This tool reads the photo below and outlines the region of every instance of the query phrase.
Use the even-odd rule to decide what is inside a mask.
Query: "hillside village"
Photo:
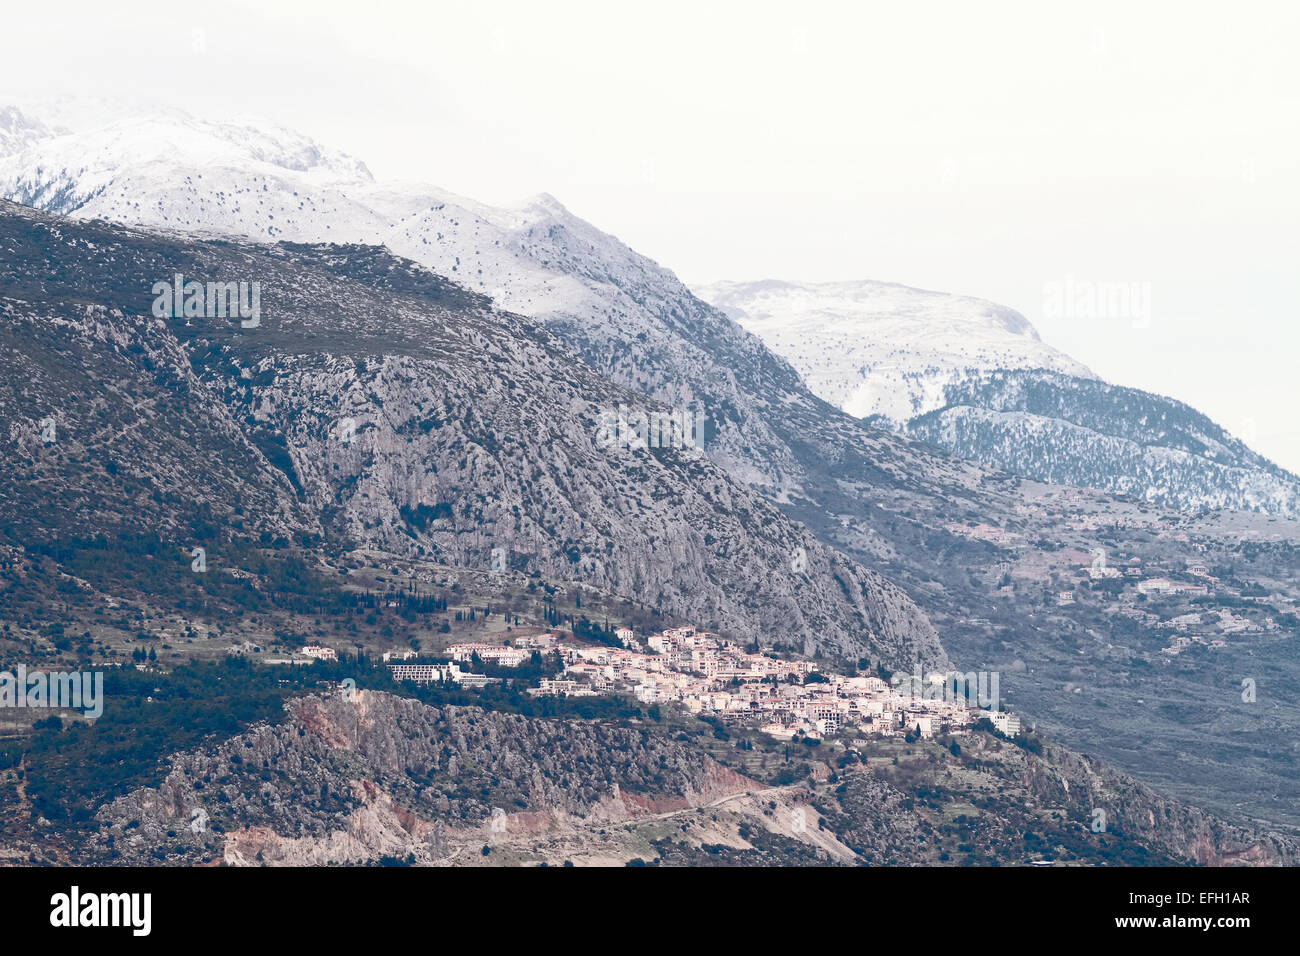
[[[411,662],[413,651],[388,664],[394,680],[427,683],[448,681],[472,688],[498,679],[462,668],[478,663],[514,669],[539,652],[556,653],[564,668],[559,676],[541,679],[531,694],[577,696],[628,694],[645,704],[677,703],[693,714],[717,718],[725,724],[752,724],[776,739],[821,738],[838,734],[933,737],[942,734],[963,734],[982,717],[1008,737],[1020,732],[1019,717],[1000,709],[997,674],[895,675],[888,684],[881,676],[826,674],[813,661],[784,659],[747,651],[713,633],[685,625],[649,635],[643,647],[630,629],[620,628],[613,632],[623,646],[585,646],[554,632],[515,638],[511,644],[461,643],[448,647],[449,663]]]

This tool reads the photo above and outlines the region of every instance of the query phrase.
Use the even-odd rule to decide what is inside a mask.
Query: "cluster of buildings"
[[[1148,579],[1138,582],[1137,587],[1138,592],[1144,594],[1151,594],[1197,596],[1203,596],[1209,594],[1209,589],[1206,585],[1181,582],[1161,577]]]
[[[1170,645],[1162,648],[1162,653],[1172,656],[1176,656],[1188,648],[1196,644],[1204,645],[1216,648],[1227,647],[1226,642],[1220,639],[1213,639],[1207,642],[1203,637],[1195,635],[1187,636],[1180,635],[1175,637]]]
[[[820,738],[839,733],[888,736],[914,733],[924,738],[965,732],[983,716],[1005,735],[1014,737],[1020,730],[1019,718],[998,708],[997,675],[992,675],[992,693],[983,675],[970,674],[953,684],[946,675],[915,676],[889,684],[877,676],[824,674],[813,661],[783,659],[747,651],[731,641],[689,626],[665,630],[647,637],[644,648],[629,628],[614,632],[624,647],[581,645],[552,633],[513,637],[512,646],[465,642],[448,647],[449,663],[410,661],[406,654],[385,660],[395,680],[423,684],[446,682],[477,688],[497,680],[461,667],[474,659],[512,668],[527,660],[534,650],[555,650],[564,666],[561,675],[542,679],[530,694],[576,697],[628,692],[644,704],[679,703],[692,713],[718,718],[724,723],[757,726],[777,739]],[[976,703],[994,708],[983,711]]]
[[[955,534],[992,543],[1005,548],[1019,548],[1025,546],[1026,540],[1024,534],[1009,531],[984,523],[969,525],[952,522],[945,525],[945,529]]]
[[[526,648],[480,643],[460,643],[449,646],[447,652],[455,662],[469,663],[476,657],[483,662],[505,667],[516,667],[528,660],[531,655],[531,650]]]
[[[785,660],[746,651],[730,641],[688,626],[659,632],[645,641],[652,654],[630,648],[563,646],[564,676],[543,682],[533,693],[578,695],[630,691],[641,703],[677,702],[693,713],[717,717],[725,723],[755,724],[777,738],[822,737],[851,729],[862,734],[894,735],[912,732],[928,738],[943,733],[963,733],[981,716],[989,718],[999,730],[1010,737],[1019,732],[1019,719],[1005,712],[979,710],[965,696],[943,693],[943,674],[924,688],[911,681],[905,686],[891,686],[877,676],[851,676],[821,673],[813,661]]]
[[[418,658],[415,652],[386,652],[383,658],[395,680],[424,684],[448,681],[467,687],[480,687],[499,682],[501,678],[493,678],[464,669],[461,665],[470,665],[476,658],[479,662],[504,667],[517,667],[530,659],[533,652],[553,648],[560,636],[552,632],[533,635],[521,635],[514,638],[511,645],[479,643],[459,643],[448,646],[446,653],[452,660],[448,663],[406,662]],[[567,688],[561,688],[555,693],[571,693]],[[556,682],[543,680],[543,687]]]
[[[1202,579],[1205,584],[1179,581],[1163,576],[1145,578],[1140,559],[1134,556],[1124,568],[1108,565],[1103,548],[1094,549],[1091,563],[1083,566],[1091,580],[1116,579],[1130,579],[1139,594],[1174,595],[1189,597],[1207,596],[1210,592],[1210,586],[1217,582],[1204,564],[1194,563],[1186,568],[1188,574]],[[1056,605],[1067,606],[1076,603],[1074,591],[1057,591],[1055,595]]]

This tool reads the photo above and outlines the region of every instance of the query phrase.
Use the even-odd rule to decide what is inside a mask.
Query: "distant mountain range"
[[[766,281],[722,282],[695,288],[698,295],[717,306],[792,364],[816,394],[855,416],[939,446],[959,456],[1037,480],[1126,494],[1174,509],[1229,508],[1293,517],[1300,513],[1300,478],[1258,455],[1200,413],[1182,403],[1136,389],[1107,385],[1076,361],[1044,344],[1021,314],[991,302],[870,281],[812,284]]]
[[[825,470],[792,448],[809,430],[776,406],[780,391],[808,391],[850,415],[923,440],[960,456],[1030,478],[1128,494],[1177,509],[1221,507],[1295,515],[1300,479],[1255,454],[1184,405],[1131,389],[1119,390],[1116,401],[1098,403],[1098,380],[1085,366],[1043,343],[1023,315],[995,303],[871,281],[805,284],[770,281],[714,284],[694,290],[792,365],[778,370],[734,324],[720,322],[669,272],[572,214],[547,194],[510,208],[494,208],[423,184],[377,184],[364,163],[281,128],[201,121],[172,111],[126,118],[73,131],[52,127],[11,108],[0,114],[0,197],[55,212],[148,227],[273,241],[378,243],[488,297],[500,308],[542,320],[601,374],[670,405],[711,407],[716,430],[710,456],[782,499],[813,495],[807,470]],[[1028,370],[1053,373],[1034,377],[1032,409],[1008,407],[1007,390],[986,387],[987,374],[1000,371],[1004,385]],[[1134,431],[1125,407],[1140,402],[1152,427]],[[1186,422],[1188,442],[1160,425]],[[900,457],[896,450],[868,455],[876,461]]]
[[[1182,510],[1226,508],[1294,517],[1300,513],[1300,479],[1253,451],[1202,414],[1180,402],[1139,390],[1109,385],[1098,380],[1033,369],[997,370],[969,376],[944,388],[944,406],[907,421],[905,432],[966,457],[1040,480],[1110,490]]]
[[[1093,376],[1084,366],[1042,342],[1030,323],[1014,310],[983,300],[920,290],[885,282],[859,281],[812,284],[767,280],[751,282],[721,282],[694,287],[695,293],[762,338],[771,349],[789,360],[815,393],[858,418],[877,418],[896,429],[915,417],[944,406],[944,388],[974,370],[1001,368],[1044,368],[1088,378]]]

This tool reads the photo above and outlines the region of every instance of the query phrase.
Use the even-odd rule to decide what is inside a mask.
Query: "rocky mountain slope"
[[[1010,512],[1016,503],[995,476],[914,442],[866,426],[811,394],[793,369],[722,313],[700,301],[668,271],[544,197],[513,209],[495,209],[422,185],[381,186],[360,175],[344,186],[336,180],[337,163],[301,171],[249,152],[235,163],[229,159],[226,127],[185,119],[172,137],[178,148],[165,159],[127,134],[126,121],[45,141],[0,161],[0,194],[39,200],[48,195],[77,197],[56,207],[79,218],[102,217],[128,223],[255,238],[303,241],[376,241],[493,298],[495,303],[538,319],[598,374],[670,408],[701,408],[710,422],[706,456],[739,482],[752,486],[810,529],[880,572],[927,574],[923,541],[970,512]]]
[[[1300,514],[1300,479],[1259,455],[1194,409],[1174,400],[1089,379],[1042,371],[1000,370],[962,379],[945,387],[942,406],[906,422],[905,432],[965,457],[1042,481],[1103,489],[1137,497],[1172,509],[1225,508],[1293,517]]]
[[[800,765],[803,776],[788,784],[758,781],[720,762],[698,736],[658,728],[530,718],[467,707],[435,707],[383,693],[361,691],[293,699],[283,723],[263,724],[199,750],[173,755],[161,784],[122,795],[99,809],[83,851],[95,862],[138,864],[322,865],[390,862],[443,865],[582,864],[914,864],[1012,862],[1267,864],[1296,862],[1298,845],[1274,834],[1234,827],[1162,797],[1087,759],[1043,747],[1019,748],[981,733],[950,750],[936,744],[886,748],[897,757],[841,751],[835,772],[822,763]],[[787,764],[775,752],[761,758]]]
[[[730,633],[812,652],[943,662],[935,630],[899,588],[824,545],[692,447],[632,448],[607,443],[601,417],[618,405],[651,409],[643,398],[612,385],[579,362],[546,330],[381,249],[194,243],[54,217],[7,204],[0,209],[0,306],[6,314],[0,426],[23,450],[0,480],[0,525],[15,544],[55,533],[79,537],[145,525],[186,544],[217,545],[222,536],[266,534],[324,541],[324,548],[366,547],[451,566],[490,570],[493,548],[503,549],[511,570],[575,582]],[[262,325],[246,330],[237,319],[152,317],[153,284],[176,275],[249,279],[261,283]],[[55,421],[56,440],[42,439],[44,419]]]
[[[761,340],[694,296],[672,273],[575,216],[548,195],[499,210],[422,184],[376,184],[357,161],[337,158],[319,146],[270,149],[264,129],[250,128],[241,142],[228,126],[162,114],[48,138],[0,159],[0,196],[81,218],[104,218],[128,224],[270,240],[378,243],[492,299],[499,307],[540,319],[596,372],[670,407],[703,407],[713,427],[706,454],[736,477],[757,486],[783,505],[860,494],[847,483],[866,482],[907,495],[907,513],[930,514],[947,506],[936,499],[983,493],[963,467],[925,448],[863,427],[810,393],[795,370],[764,347]],[[295,134],[280,131],[272,139],[298,145]],[[876,506],[871,499],[848,505],[858,511]]]
[[[660,734],[577,721],[545,721],[471,708],[437,708],[387,694],[359,690],[354,696],[310,697],[290,701],[290,719],[275,726],[261,725],[205,751],[175,755],[161,787],[135,791],[101,808],[90,852],[100,860],[131,863],[224,861],[231,864],[311,865],[370,862],[385,856],[437,863],[454,862],[466,839],[478,847],[496,830],[560,828],[572,820],[609,822],[691,806],[746,789],[752,783],[699,751]],[[201,817],[206,824],[195,833],[190,822]]]

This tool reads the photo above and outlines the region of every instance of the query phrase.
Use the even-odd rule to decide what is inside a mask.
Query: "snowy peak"
[[[182,115],[129,117],[104,126],[66,135],[65,143],[80,150],[87,166],[121,169],[152,162],[164,162],[182,166],[225,166],[244,167],[251,163],[311,175],[325,181],[344,183],[373,183],[373,178],[364,163],[346,154],[326,149],[303,134],[249,118],[236,123],[205,121]]]
[[[39,140],[48,138],[54,135],[53,131],[38,120],[29,117],[16,107],[0,107],[0,157],[8,156],[23,149]]]
[[[377,184],[359,160],[323,148],[307,137],[260,123],[207,123],[173,110],[122,115],[115,119],[55,112],[60,129],[13,109],[0,112],[0,197],[83,219],[99,219],[162,231],[246,237],[260,242],[361,243],[386,247],[514,312],[541,320],[591,367],[613,381],[676,407],[705,406],[717,412],[710,454],[784,501],[816,498],[805,485],[823,480],[823,457],[801,452],[814,419],[827,448],[854,441],[871,461],[893,456],[906,461],[888,474],[902,484],[924,473],[933,486],[964,480],[940,457],[870,429],[845,430],[837,416],[823,418],[813,395],[849,413],[973,459],[1043,480],[1067,480],[1125,492],[1158,477],[1173,504],[1295,509],[1285,481],[1246,461],[1195,453],[1159,454],[1159,470],[1138,462],[1091,471],[1061,471],[1071,458],[1107,448],[1120,427],[1109,420],[1084,430],[1071,419],[1075,383],[1097,381],[1086,367],[1044,344],[1022,314],[991,302],[870,280],[814,284],[773,281],[717,283],[695,289],[702,302],[668,270],[577,216],[547,193],[508,207],[492,207],[427,184]],[[999,370],[1020,375],[1056,373],[1067,383],[1040,386],[1061,392],[1062,409],[1046,414],[996,411],[978,404],[992,397],[980,391],[965,411],[955,390]],[[1041,423],[1040,435],[1069,435],[1072,441],[1034,440],[1024,422]],[[1160,435],[1130,442],[1134,449],[1164,446]],[[982,424],[979,434],[961,437],[954,429]],[[1020,454],[998,450],[1014,438]]]
[[[1091,378],[1088,368],[1043,343],[1030,323],[1017,311],[985,300],[922,290],[871,280],[807,284],[764,279],[750,282],[720,282],[695,287],[693,291],[755,334],[799,371],[815,394],[856,417],[882,416],[896,427],[914,416],[942,407],[945,386],[971,372],[1002,368],[1043,368]]]
[[[515,207],[528,217],[534,219],[552,218],[556,220],[573,218],[568,210],[560,201],[550,194],[543,192],[526,200]]]
[[[557,198],[544,193],[507,208],[491,207],[426,184],[377,184],[362,161],[324,148],[304,135],[253,121],[206,122],[173,110],[123,115],[99,125],[81,118],[74,132],[53,132],[13,109],[10,126],[27,131],[0,160],[0,197],[55,212],[145,227],[246,237],[259,241],[356,242],[384,245],[491,298],[509,310],[537,317],[570,316],[593,311],[593,285],[621,285],[636,276],[668,274],[571,213]]]
[[[366,166],[355,158],[324,148],[299,133],[252,121],[238,124],[201,121],[175,112],[126,118],[72,132],[52,130],[11,107],[0,112],[0,188],[6,197],[59,212],[73,213],[100,195],[114,192],[114,183],[130,180],[133,191],[148,187],[148,179],[162,183],[181,181],[187,171],[237,169],[270,175],[299,174],[318,184],[368,184],[374,181]]]
[[[1038,341],[1038,334],[1023,315],[1007,307],[985,300],[917,289],[894,283],[865,280],[819,283],[797,283],[779,280],[762,280],[754,282],[719,282],[702,288],[719,307],[741,309],[756,322],[781,320],[800,315],[866,323],[878,322],[895,316],[911,316],[919,321],[965,323]]]
[[[1039,370],[1002,370],[972,376],[947,388],[945,407],[909,421],[905,432],[958,455],[1041,481],[1097,488],[1143,498],[1162,507],[1189,510],[1220,508],[1258,511],[1294,518],[1300,511],[1300,478],[1273,464],[1194,409],[1174,400],[1138,390]]]

